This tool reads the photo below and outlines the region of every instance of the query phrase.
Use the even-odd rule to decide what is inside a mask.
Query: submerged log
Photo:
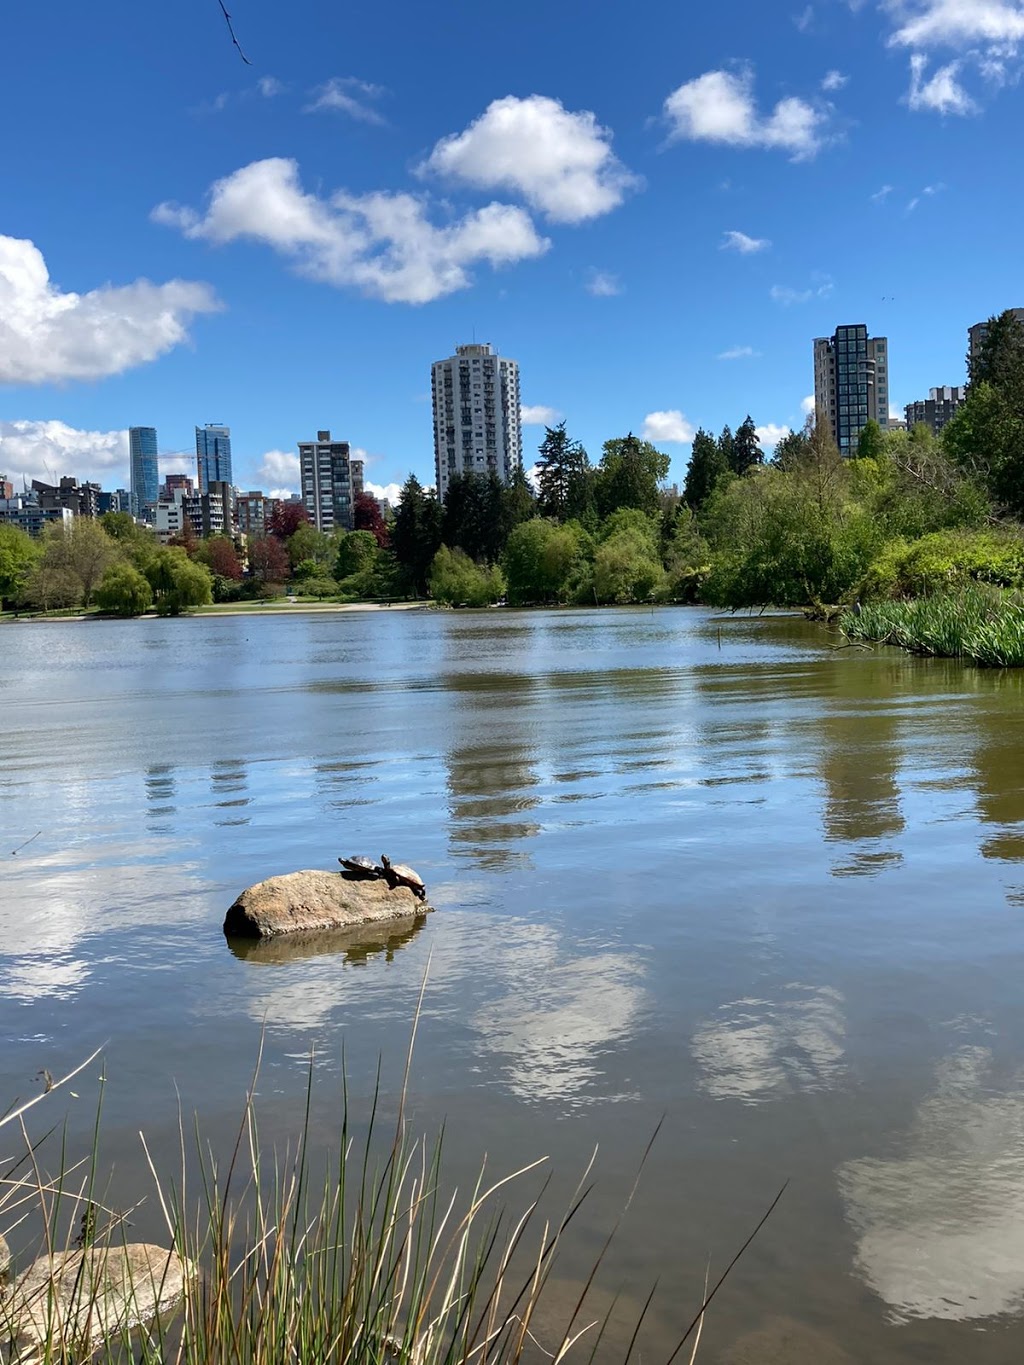
[[[353,874],[307,870],[270,878],[244,890],[227,912],[223,928],[227,936],[268,938],[297,931],[342,930],[369,924],[382,924],[424,916],[434,908],[403,885],[390,888],[384,879],[363,878]]]
[[[37,1361],[87,1358],[104,1343],[149,1326],[159,1318],[179,1307],[195,1274],[191,1266],[171,1250],[139,1242],[122,1246],[102,1246],[37,1259],[7,1290],[0,1290],[0,1346],[10,1349],[9,1359],[17,1365],[37,1365]]]

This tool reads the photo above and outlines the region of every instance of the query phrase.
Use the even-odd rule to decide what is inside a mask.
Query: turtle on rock
[[[425,884],[421,876],[410,866],[402,864],[393,864],[387,855],[382,855],[381,860],[383,874],[392,890],[399,886],[404,886],[411,890],[415,896],[422,900],[426,898],[426,891]]]
[[[375,879],[384,875],[384,869],[373,862],[371,858],[360,855],[347,858],[340,856],[338,860],[344,870],[362,879]]]

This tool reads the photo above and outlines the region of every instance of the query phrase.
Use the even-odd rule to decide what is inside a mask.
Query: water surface
[[[710,1361],[1015,1361],[1024,1343],[1024,679],[881,651],[842,648],[825,630],[790,617],[718,618],[697,609],[514,613],[374,613],[10,625],[0,630],[0,1093],[5,1103],[105,1045],[104,1134],[124,1201],[148,1188],[136,1132],[144,1125],[159,1156],[174,1157],[178,1102],[225,1135],[238,1114],[264,1027],[267,1047],[259,1087],[271,1141],[292,1133],[310,1053],[315,1049],[317,1139],[331,1140],[342,1049],[356,1102],[371,1094],[379,1056],[392,1102],[421,982],[430,967],[410,1099],[416,1123],[432,1130],[447,1116],[447,1167],[463,1184],[484,1153],[496,1171],[547,1153],[568,1188],[598,1141],[597,1184],[555,1288],[566,1298],[624,1199],[648,1136],[666,1119],[607,1270],[627,1307],[662,1282],[644,1356],[655,1359],[700,1292],[707,1258],[722,1267],[785,1180],[784,1201],[717,1301],[701,1352]],[[382,942],[231,948],[219,932],[225,909],[241,887],[281,870],[333,865],[338,852],[386,852],[419,868],[439,909],[419,931]],[[95,1066],[57,1107],[84,1141],[96,1096]],[[145,1234],[159,1231],[146,1204],[133,1219]]]

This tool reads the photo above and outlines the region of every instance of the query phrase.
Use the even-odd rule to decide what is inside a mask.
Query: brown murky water
[[[826,631],[793,618],[719,618],[688,610],[374,615],[6,626],[0,633],[0,1107],[105,1043],[104,1134],[124,1200],[147,1187],[137,1128],[171,1158],[178,1096],[216,1135],[237,1117],[265,1020],[264,1130],[283,1141],[296,1121],[310,1048],[316,1046],[318,1135],[329,1141],[343,1045],[356,1102],[371,1093],[378,1056],[396,1086],[420,982],[431,963],[411,1096],[414,1121],[431,1130],[447,1115],[447,1171],[463,1182],[486,1151],[492,1171],[548,1153],[567,1189],[598,1141],[597,1184],[554,1288],[565,1303],[624,1199],[646,1141],[662,1114],[666,1120],[603,1280],[629,1311],[661,1280],[643,1357],[655,1360],[698,1299],[707,1258],[721,1268],[787,1177],[792,1182],[776,1212],[716,1302],[700,1353],[702,1362],[1017,1361],[1024,1336],[1024,679],[880,651],[838,650]],[[231,951],[219,932],[224,910],[239,888],[281,869],[332,865],[339,851],[399,856],[423,872],[439,910],[420,932],[385,943]],[[68,1112],[73,1142],[87,1139],[97,1081],[87,1074],[55,1112]],[[147,1204],[133,1218],[143,1234],[156,1214]]]

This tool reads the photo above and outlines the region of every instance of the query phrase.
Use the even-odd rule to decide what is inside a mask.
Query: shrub
[[[506,584],[502,572],[497,566],[486,568],[476,565],[463,551],[442,545],[434,557],[429,576],[430,593],[434,600],[445,605],[479,607],[492,604],[505,596]]]
[[[874,559],[858,586],[858,595],[864,599],[916,596],[957,588],[971,582],[987,583],[1002,587],[1024,587],[1024,536],[1018,528],[988,528],[980,531],[952,530],[936,532],[909,542],[902,540],[891,542]]]

